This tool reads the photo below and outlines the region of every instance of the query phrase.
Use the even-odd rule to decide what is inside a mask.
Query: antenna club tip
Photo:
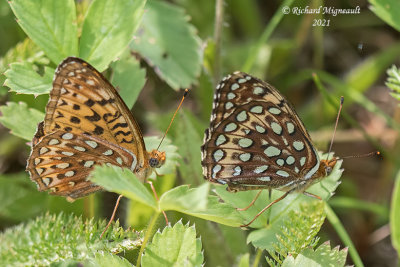
[[[189,92],[189,90],[187,87],[184,92],[184,95],[182,96],[186,97]]]
[[[344,96],[341,96],[340,101],[341,104],[345,103],[344,102]]]
[[[378,151],[377,150],[376,155],[381,155],[380,151]]]

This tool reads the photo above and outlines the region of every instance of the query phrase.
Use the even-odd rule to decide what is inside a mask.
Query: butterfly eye
[[[153,168],[160,167],[159,160],[156,158],[150,158],[149,161],[149,165]]]
[[[328,166],[325,167],[326,175],[327,177],[332,171],[332,167]]]

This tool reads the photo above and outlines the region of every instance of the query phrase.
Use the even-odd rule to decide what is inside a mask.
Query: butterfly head
[[[323,177],[329,176],[331,173],[333,169],[337,162],[337,158],[331,158],[333,159],[325,160],[321,160],[320,165],[320,167],[318,172],[320,172],[320,176]]]
[[[149,163],[150,167],[154,168],[158,168],[162,166],[164,164],[166,157],[165,152],[161,152],[155,149],[150,152],[148,152],[149,156]]]

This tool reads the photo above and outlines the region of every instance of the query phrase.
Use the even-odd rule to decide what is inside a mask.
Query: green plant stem
[[[381,217],[382,219],[387,220],[389,219],[389,210],[387,207],[371,202],[364,201],[353,198],[345,197],[336,197],[329,200],[329,204],[333,207],[337,208],[341,208],[357,210],[370,212],[375,214]]]
[[[294,1],[295,0],[285,0],[278,8],[274,15],[267,26],[259,39],[255,45],[250,51],[248,56],[242,68],[243,72],[250,72],[255,61],[259,54],[259,52],[265,43],[267,42],[275,28],[276,28],[278,24],[281,20],[284,15],[285,14],[281,11],[285,7],[290,7]]]
[[[141,263],[141,258],[145,248],[154,231],[153,230],[158,218],[160,214],[161,213],[156,211],[150,222],[146,231],[142,245],[140,249],[136,265],[138,267],[140,267]]]
[[[254,260],[253,265],[253,267],[255,267],[259,266],[259,264],[263,251],[264,250],[258,249],[257,248],[257,253]]]
[[[214,58],[213,79],[214,86],[217,84],[221,77],[221,50],[223,22],[224,16],[224,1],[222,0],[216,0],[215,11],[215,17],[214,38],[215,45]]]
[[[355,265],[355,266],[360,267],[364,266],[358,253],[354,245],[344,227],[335,213],[327,203],[326,203],[325,207],[325,211],[327,215],[327,218],[336,231],[342,241],[349,250],[350,257],[351,257]]]

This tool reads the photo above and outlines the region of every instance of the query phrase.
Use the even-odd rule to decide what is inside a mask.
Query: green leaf
[[[204,184],[196,188],[189,189],[189,186],[185,185],[179,186],[172,189],[162,195],[160,199],[160,208],[165,211],[166,210],[174,210],[190,214],[190,212],[199,211],[205,211],[207,207],[207,198],[209,190],[209,183],[204,183]]]
[[[43,212],[47,209],[47,205],[48,194],[45,194],[36,190],[36,186],[29,178],[26,172],[20,172],[20,173],[4,175],[0,175],[0,217],[15,221],[20,221],[28,219]]]
[[[189,112],[185,110],[182,110],[179,115],[179,118],[175,120],[175,123],[173,131],[175,134],[175,143],[177,146],[181,156],[179,159],[179,171],[184,181],[189,184],[194,185],[198,185],[204,182],[204,180],[201,169],[201,155],[199,151],[203,141],[196,126],[199,122],[194,115]]]
[[[313,201],[313,198],[295,192],[290,194],[284,199],[273,205],[269,210],[264,213],[249,226],[253,228],[262,228],[267,226],[268,219],[272,225],[275,221],[282,220],[292,210],[297,210],[302,202],[307,201]],[[340,168],[343,160],[339,160],[336,164],[331,174],[320,182],[311,186],[306,191],[319,196],[323,199],[326,200],[330,198],[332,194],[339,184],[338,180],[339,180],[343,171]],[[253,190],[234,193],[229,192],[225,190],[225,186],[216,186],[216,192],[225,202],[229,203],[235,207],[242,208],[246,207],[254,198],[257,193],[258,192]],[[283,192],[276,190],[272,190],[272,196],[271,200],[269,199],[268,190],[264,190],[252,207],[245,211],[240,212],[245,219],[242,224],[249,222],[260,211],[273,200],[281,196]],[[320,158],[326,158],[326,155],[325,155]]]
[[[90,6],[85,17],[80,40],[80,57],[88,61],[100,71],[105,70],[111,61],[123,53],[124,49],[127,47],[141,20],[144,10],[145,0],[128,0],[124,1],[112,0],[94,0]]]
[[[387,73],[388,77],[386,82],[386,86],[392,90],[391,95],[399,100],[400,100],[400,70],[394,65],[389,69],[388,68]]]
[[[398,171],[396,179],[392,196],[391,206],[390,219],[391,235],[393,247],[397,250],[397,251],[400,256],[400,223],[399,225],[400,219],[400,171]]]
[[[334,266],[336,267],[345,266],[347,254],[347,248],[341,250],[337,247],[332,250],[330,246],[329,241],[318,247],[315,251],[310,248],[305,249],[302,253],[295,258],[291,255],[287,257],[281,266],[284,267],[295,267],[299,266],[318,267]]]
[[[400,2],[396,0],[369,0],[370,5],[371,3],[370,9],[381,19],[394,28],[398,31],[400,32],[400,23],[398,19],[400,16]]]
[[[52,84],[53,76],[55,71],[53,68],[45,67],[43,76],[41,75],[35,70],[36,66],[34,64],[26,62],[22,63],[11,63],[9,69],[5,73],[6,78],[5,85],[10,87],[11,91],[24,94],[33,94],[36,96],[41,94],[45,94],[49,93],[52,88]]]
[[[157,1],[148,1],[146,5],[147,12],[145,13],[141,27],[140,35],[131,44],[132,49],[139,52],[155,70],[161,78],[165,80],[170,86],[176,90],[180,88],[187,88],[196,81],[196,77],[200,75],[202,59],[200,41],[195,32],[194,27],[187,22],[187,17],[182,9],[165,2]]]
[[[73,265],[74,266],[79,266],[81,265],[91,267],[108,267],[112,266],[117,267],[132,267],[133,265],[126,259],[116,255],[108,254],[103,254],[97,253],[94,258],[90,259],[85,262],[85,264],[81,264]]]
[[[345,80],[347,85],[354,90],[359,92],[363,92],[370,88],[374,83],[378,81],[384,71],[393,63],[395,58],[399,56],[400,52],[400,43],[395,43],[395,44],[371,56],[358,65],[349,72],[348,73]]]
[[[96,166],[93,172],[91,173],[90,178],[91,181],[103,187],[105,190],[115,192],[123,195],[128,198],[132,199],[147,205],[151,207],[156,210],[158,210],[156,202],[153,196],[146,188],[140,180],[128,169],[123,169],[117,166]]]
[[[43,113],[34,109],[28,108],[26,103],[23,102],[17,103],[8,102],[6,106],[0,106],[0,112],[2,115],[0,118],[0,123],[11,130],[11,133],[26,140],[31,141],[36,131],[37,125],[44,117]]]
[[[140,64],[138,60],[131,56],[125,56],[119,60],[113,63],[112,66],[113,70],[112,83],[119,91],[120,95],[130,110],[133,106],[146,81],[145,77],[146,73],[145,69],[140,68]]]
[[[77,29],[75,3],[73,0],[56,1],[46,0],[38,0],[34,1],[26,0],[14,0],[9,2],[20,26],[25,32],[46,54],[52,61],[56,64],[69,56],[78,55],[78,48]]]
[[[141,262],[143,267],[154,266],[203,266],[204,257],[202,251],[202,247],[200,238],[196,238],[196,231],[194,226],[184,226],[181,222],[177,222],[173,227],[169,226],[165,227],[162,233],[158,232],[153,237],[152,243],[147,246]]]
[[[129,230],[126,231],[117,226],[109,229],[106,235],[103,239],[99,238],[106,224],[106,220],[94,221],[93,219],[82,221],[82,219],[73,215],[60,214],[52,215],[47,214],[39,217],[24,224],[9,228],[0,234],[0,262],[6,266],[46,266],[52,263],[72,259],[80,261],[92,258],[98,253],[118,253],[136,248],[140,246],[142,242],[140,237],[140,233]]]
[[[223,224],[236,227],[239,225],[242,219],[236,209],[229,205],[224,203],[219,203],[218,198],[214,196],[207,196],[209,188],[208,182],[196,188],[190,189],[185,185],[174,188],[164,193],[160,199],[160,206],[161,210],[174,210],[193,216]]]

